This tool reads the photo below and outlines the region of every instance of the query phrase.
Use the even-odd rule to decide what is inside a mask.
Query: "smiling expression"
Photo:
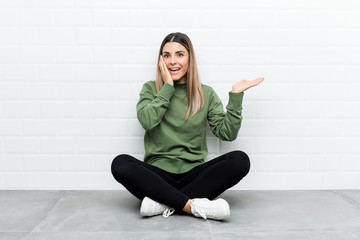
[[[178,83],[182,83],[186,82],[186,76],[188,68],[189,62],[189,54],[187,50],[184,46],[179,43],[175,42],[169,42],[164,45],[162,53],[162,56],[167,68],[170,73],[172,77],[173,81],[178,81]]]

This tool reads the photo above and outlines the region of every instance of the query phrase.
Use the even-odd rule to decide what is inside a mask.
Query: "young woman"
[[[141,200],[140,215],[146,216],[162,215],[167,218],[176,210],[183,211],[198,217],[220,220],[230,217],[230,206],[223,198],[214,199],[226,190],[235,185],[249,172],[250,162],[247,154],[241,151],[232,151],[207,162],[203,161],[208,152],[206,140],[206,123],[208,122],[214,135],[222,140],[229,141],[236,139],[241,123],[242,117],[241,113],[244,91],[263,82],[263,77],[250,81],[243,80],[234,84],[231,91],[225,113],[221,101],[212,88],[200,83],[193,45],[187,35],[178,32],[167,35],[161,44],[158,59],[158,66],[155,81],[149,81],[144,84],[136,107],[138,120],[146,131],[144,139],[145,151],[144,162],[125,154],[117,156],[113,161],[111,168],[114,178],[125,187],[128,191]]]

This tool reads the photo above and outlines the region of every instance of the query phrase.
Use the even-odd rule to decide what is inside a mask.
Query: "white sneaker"
[[[148,216],[146,217],[154,216],[162,214],[164,218],[167,218],[175,212],[175,209],[168,207],[153,200],[147,197],[145,197],[142,202],[141,204],[140,211],[140,215],[143,216]]]
[[[224,220],[230,217],[230,209],[229,205],[225,200],[220,198],[212,201],[206,198],[197,198],[190,201],[190,205],[192,214],[197,217],[202,217],[205,219],[209,218],[210,219],[220,220]]]

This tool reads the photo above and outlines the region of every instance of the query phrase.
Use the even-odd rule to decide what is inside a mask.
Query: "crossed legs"
[[[243,151],[233,151],[218,157],[194,168],[187,172],[182,174],[173,174],[139,160],[129,155],[123,154],[118,156],[113,160],[111,168],[112,173],[115,179],[120,183],[131,193],[136,197],[141,200],[146,196],[158,202],[170,207],[190,213],[189,200],[195,198],[203,198],[214,199],[226,190],[237,184],[240,180],[248,174],[250,167],[250,162],[248,156]]]

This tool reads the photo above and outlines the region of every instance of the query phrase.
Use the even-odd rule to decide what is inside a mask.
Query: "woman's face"
[[[175,42],[169,42],[164,45],[163,49],[162,54],[163,59],[172,77],[173,81],[179,81],[177,82],[182,83],[186,82],[186,76],[188,68],[189,60],[189,54],[187,50],[184,46],[179,43]]]

